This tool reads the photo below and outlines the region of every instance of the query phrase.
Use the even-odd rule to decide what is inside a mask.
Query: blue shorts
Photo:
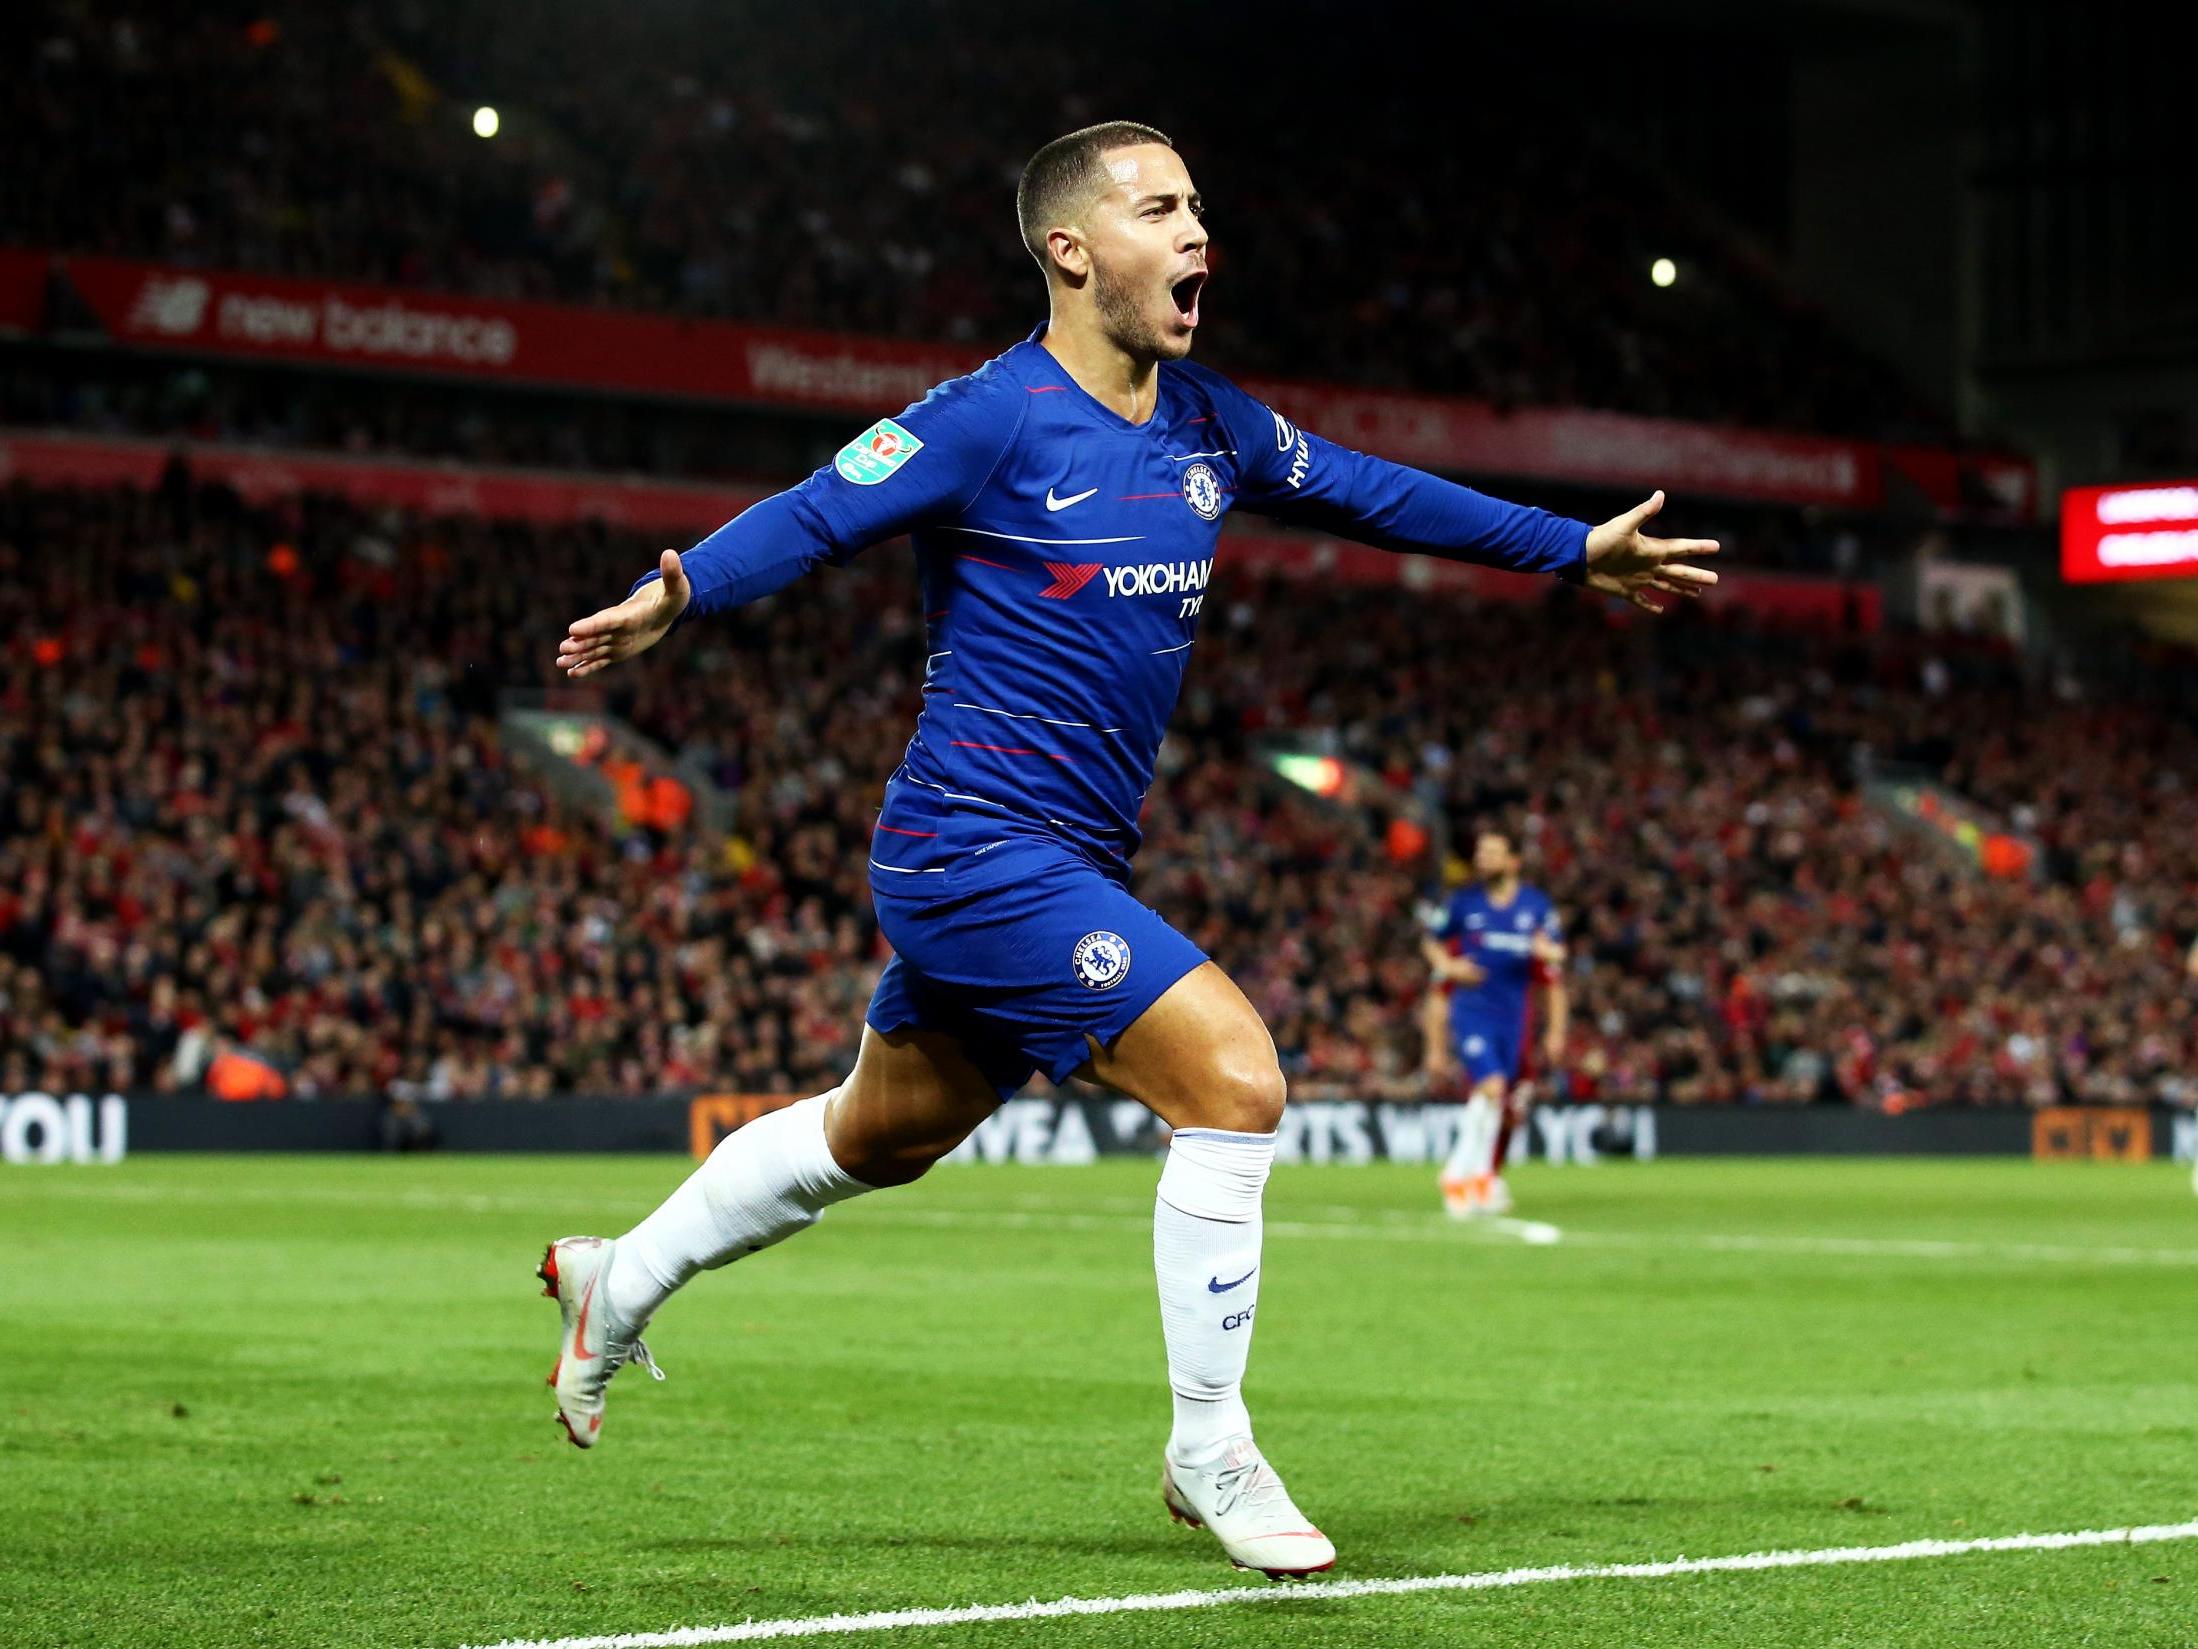
[[[921,876],[922,892],[872,884],[879,927],[896,953],[879,980],[865,1019],[881,1035],[909,1027],[953,1035],[1004,1100],[1022,1087],[1036,1068],[1058,1083],[1089,1060],[1088,1037],[1107,1047],[1176,982],[1208,959],[1202,950],[1071,849],[1040,838],[1013,838],[983,852],[959,855],[939,874]]]
[[[1499,1078],[1507,1085],[1517,1081],[1520,1075],[1523,1025],[1513,1025],[1508,1028],[1480,1020],[1460,1023],[1454,1020],[1451,1027],[1458,1063],[1470,1088],[1493,1076]]]

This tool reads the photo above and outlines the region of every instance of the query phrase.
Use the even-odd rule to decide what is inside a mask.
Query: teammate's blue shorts
[[[1018,1091],[1036,1068],[1058,1083],[1089,1060],[1087,1036],[1107,1047],[1175,983],[1208,959],[1203,951],[1068,846],[1038,838],[1012,838],[980,853],[962,854],[906,892],[873,876],[874,905],[881,930],[896,953],[882,974],[865,1017],[880,1034],[913,1027],[953,1034],[1003,1099]]]
[[[1499,1078],[1508,1085],[1519,1080],[1524,1026],[1516,1023],[1507,1026],[1482,1018],[1463,1020],[1453,1018],[1451,1028],[1457,1060],[1469,1089],[1492,1076]]]

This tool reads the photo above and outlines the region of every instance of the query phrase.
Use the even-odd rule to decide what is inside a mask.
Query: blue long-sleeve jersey
[[[821,562],[842,564],[870,544],[907,532],[915,545],[929,638],[921,713],[903,762],[889,782],[871,853],[874,880],[900,894],[948,887],[953,866],[1014,835],[1040,832],[1062,839],[1120,881],[1139,842],[1138,816],[1193,648],[1223,519],[1235,507],[1392,549],[1577,578],[1589,528],[1336,445],[1300,429],[1216,373],[1184,361],[1160,364],[1154,415],[1134,425],[1091,398],[1041,344],[1043,325],[1026,341],[864,432],[800,485],[756,504],[685,554],[695,618],[764,597]]]

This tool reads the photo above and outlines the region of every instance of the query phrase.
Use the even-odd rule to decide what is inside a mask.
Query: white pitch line
[[[1495,1229],[1531,1245],[1563,1245],[1623,1249],[1785,1254],[1890,1259],[2011,1261],[2123,1265],[2198,1266],[2198,1249],[2066,1245],[1918,1239],[1728,1233],[1587,1231],[1528,1220],[1469,1221],[1465,1230]],[[999,1226],[1040,1230],[1067,1230],[1143,1226],[1150,1216],[1062,1211],[948,1210],[860,1205],[859,1220],[950,1227]],[[1269,1237],[1455,1245],[1467,1237],[1457,1224],[1431,1217],[1418,1221],[1394,1220],[1371,1211],[1359,1221],[1311,1221],[1269,1217],[1262,1228]]]
[[[492,1649],[680,1649],[709,1644],[1002,1622],[1178,1611],[1241,1604],[1497,1590],[1539,1584],[1600,1579],[1659,1579],[1683,1575],[1880,1563],[1996,1552],[2049,1551],[2116,1545],[2141,1545],[2198,1539],[2198,1518],[2183,1523],[1959,1540],[1923,1539],[1890,1546],[1774,1551],[1696,1559],[1593,1565],[1558,1565],[1487,1572],[1097,1597],[762,1620],[657,1632],[542,1639],[504,1639]]]
[[[1780,1254],[1845,1258],[2198,1267],[2198,1249],[1748,1233],[1595,1231],[1523,1221],[1474,1222],[1506,1231],[1529,1245],[1550,1245],[1552,1231],[1565,1247]],[[647,1196],[596,1196],[578,1190],[533,1196],[443,1192],[424,1187],[380,1189],[355,1186],[194,1186],[75,1179],[47,1181],[37,1189],[66,1197],[152,1203],[333,1203],[467,1214],[548,1213],[567,1208],[573,1218],[638,1215],[654,1205]],[[949,1228],[1006,1228],[1060,1231],[1150,1228],[1150,1212],[942,1209],[864,1201],[839,1220]],[[1367,1209],[1355,1219],[1266,1219],[1264,1230],[1269,1237],[1453,1245],[1468,1239],[1452,1221]],[[1343,1215],[1348,1207],[1339,1205],[1325,1211]]]
[[[1566,1231],[1567,1242],[1615,1248],[1686,1247],[1710,1252],[1779,1253],[1875,1258],[1970,1259],[2118,1264],[2198,1265],[2198,1250],[2147,1248],[2123,1245],[2091,1246],[2024,1243],[1992,1243],[1958,1240],[1710,1233],[1638,1233]]]
[[[1514,1237],[1527,1244],[1537,1246],[1554,1245],[1563,1239],[1564,1234],[1561,1228],[1549,1223],[1495,1215],[1486,1220],[1487,1227],[1501,1234]]]

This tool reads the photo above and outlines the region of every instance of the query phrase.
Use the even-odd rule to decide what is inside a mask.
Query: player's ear
[[[1047,249],[1050,269],[1079,285],[1089,276],[1091,268],[1090,254],[1080,235],[1068,227],[1056,227],[1047,232],[1045,244]]]

